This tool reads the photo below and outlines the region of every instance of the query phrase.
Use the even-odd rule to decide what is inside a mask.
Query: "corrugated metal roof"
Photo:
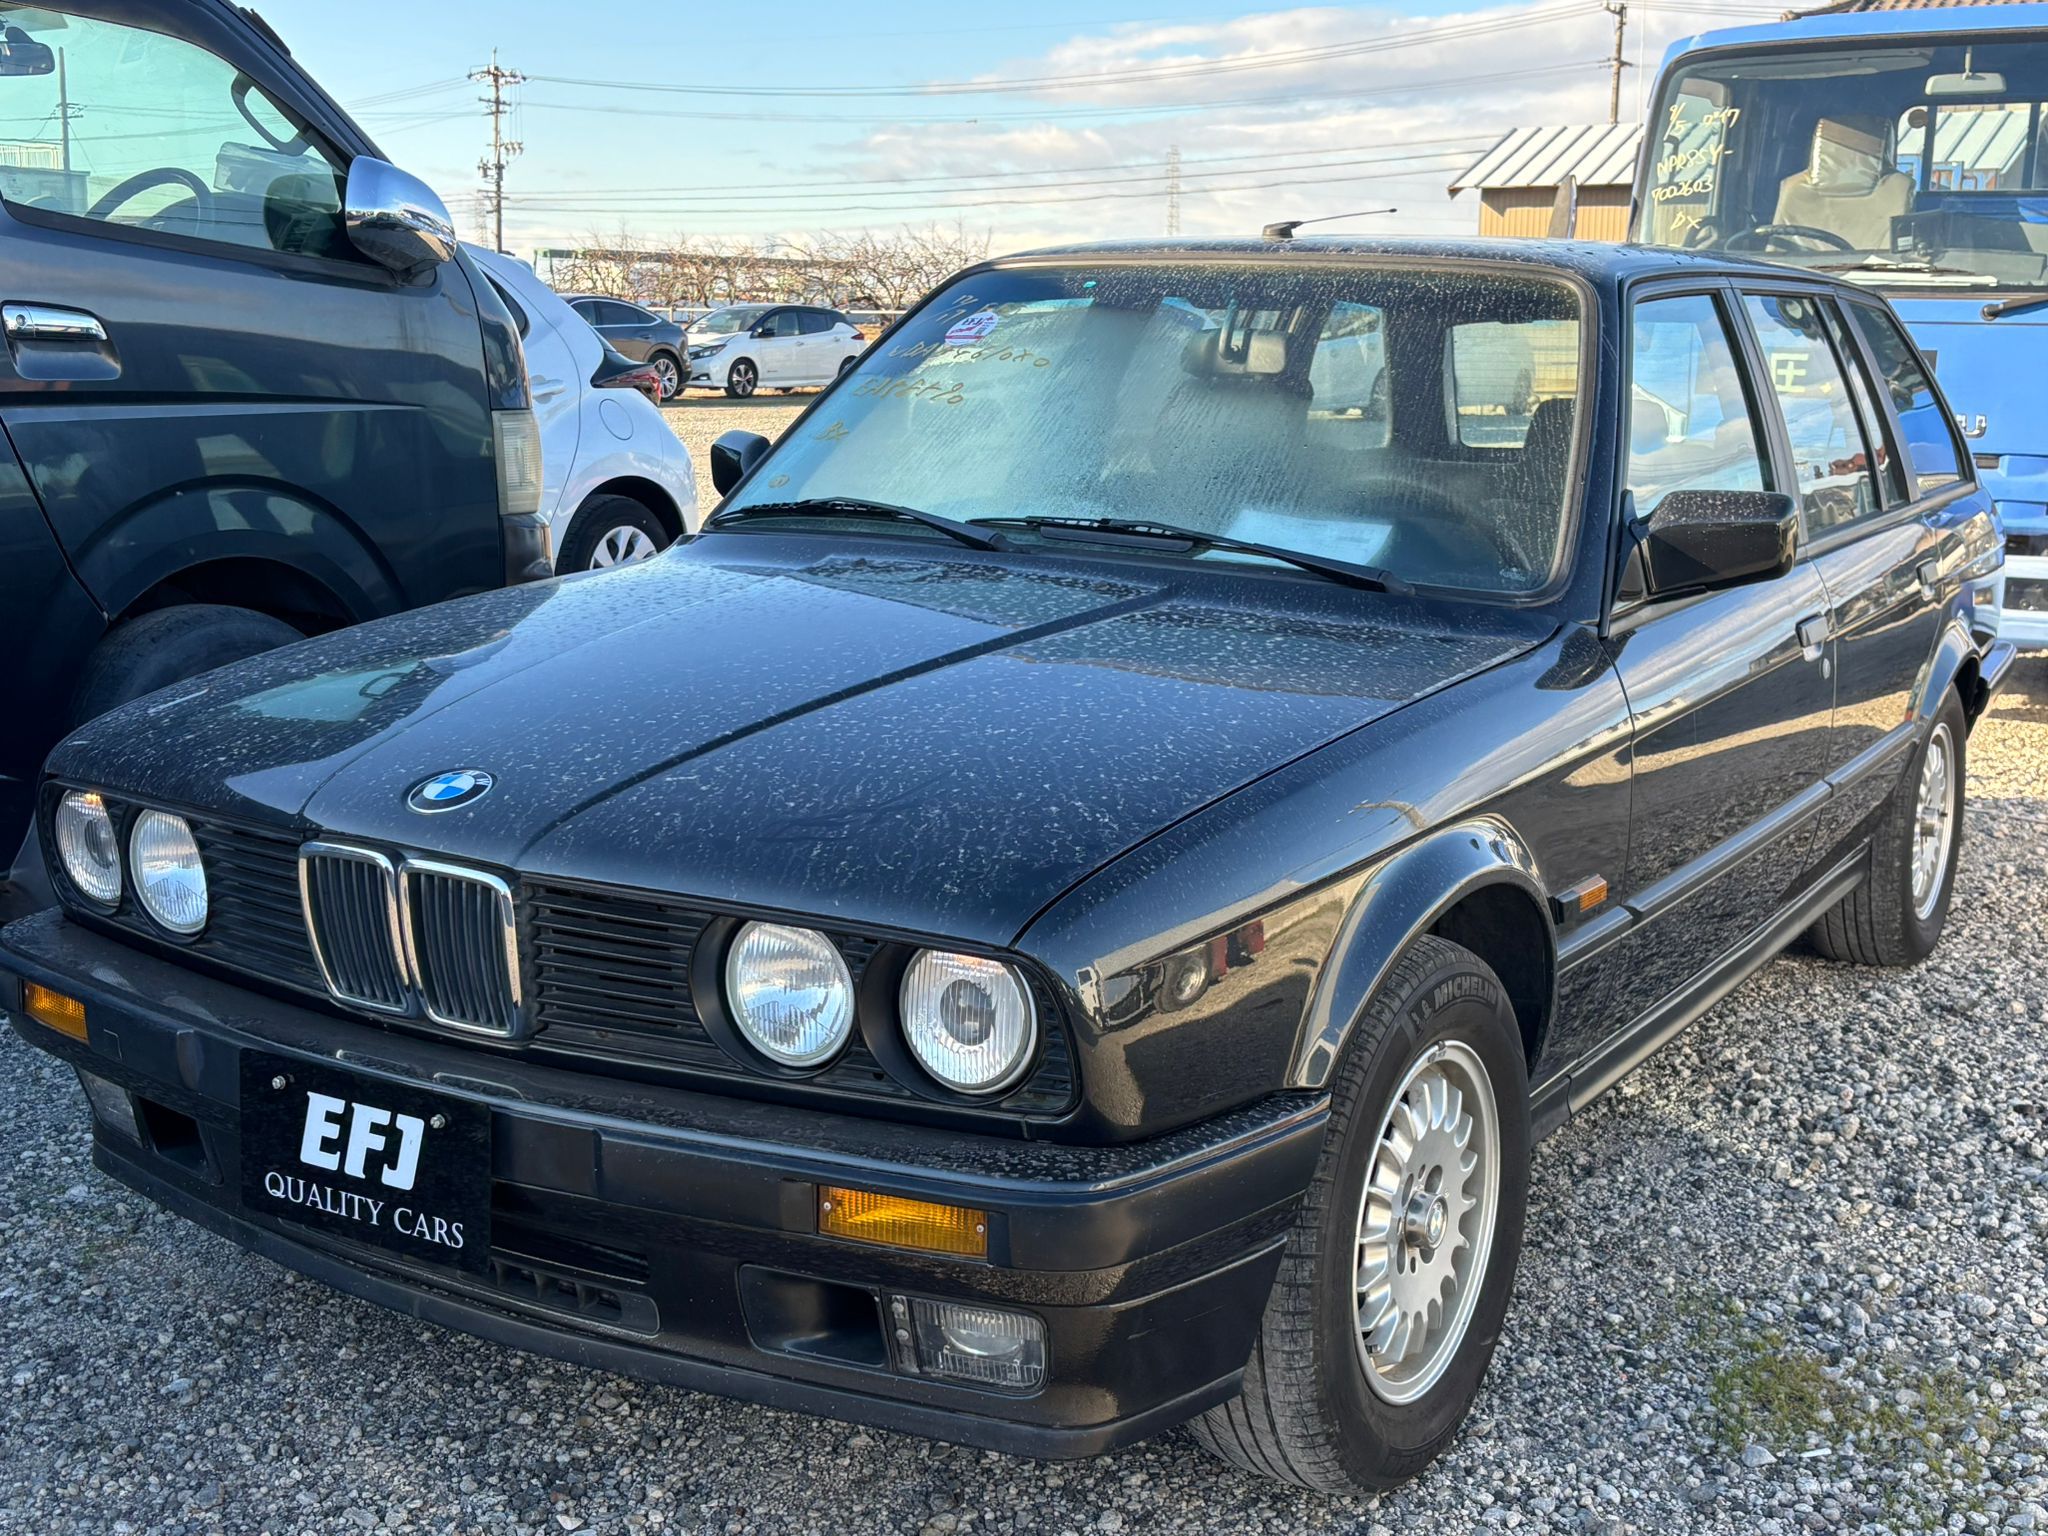
[[[2026,0],[1837,0],[1833,3],[1785,11],[1783,20],[1794,20],[1810,16],[1931,9],[1950,9],[1999,4],[2026,3]]]
[[[1566,175],[1573,176],[1580,186],[1623,186],[1632,182],[1642,130],[1639,124],[1602,124],[1522,128],[1509,132],[1450,185],[1452,195],[1464,189],[1548,188],[1558,186]]]

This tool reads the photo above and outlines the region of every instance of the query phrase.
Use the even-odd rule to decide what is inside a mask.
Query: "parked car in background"
[[[538,440],[517,333],[505,305],[459,249],[447,213],[430,189],[380,159],[375,145],[246,10],[217,0],[135,0],[120,7],[10,9],[0,102],[17,150],[0,163],[0,333],[0,653],[0,881],[17,860],[43,755],[71,725],[133,697],[289,640],[550,572]]]
[[[472,245],[469,254],[496,285],[519,326],[543,451],[542,514],[550,520],[557,571],[567,573],[647,559],[698,525],[694,470],[687,452],[656,406],[636,386],[636,370],[651,390],[655,385],[653,365],[626,361],[522,260]]]
[[[716,311],[690,328],[688,335],[689,386],[723,389],[728,396],[745,399],[761,388],[789,389],[828,384],[853,363],[867,346],[867,334],[838,311],[806,305],[748,305]]]
[[[684,327],[629,301],[595,295],[563,295],[569,304],[609,345],[628,358],[650,364],[661,378],[663,400],[672,399],[679,393],[684,381]]]
[[[1582,1110],[1801,932],[1832,958],[1903,967],[1940,940],[1961,850],[1969,733],[2013,661],[1980,610],[2002,555],[1991,505],[1946,417],[1918,356],[1883,301],[1840,282],[1739,261],[1581,243],[1253,241],[1071,247],[983,264],[938,290],[779,442],[730,432],[711,456],[721,509],[663,558],[603,577],[485,595],[323,638],[89,725],[54,751],[38,804],[63,906],[0,932],[0,1009],[82,1076],[98,1168],[237,1244],[415,1318],[618,1371],[1010,1452],[1087,1457],[1191,1419],[1199,1441],[1242,1468],[1345,1494],[1411,1477],[1457,1432],[1501,1338],[1521,1250],[1532,1141]],[[1491,362],[1512,338],[1557,370],[1519,425]],[[1638,411],[1635,378],[1662,380],[1665,405]]]

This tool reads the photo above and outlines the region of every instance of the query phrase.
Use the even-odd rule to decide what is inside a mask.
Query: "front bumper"
[[[129,1090],[141,1104],[139,1142],[95,1119],[95,1163],[106,1173],[241,1246],[354,1295],[513,1347],[680,1386],[1000,1451],[1056,1457],[1092,1455],[1157,1432],[1235,1392],[1289,1226],[1320,1150],[1327,1100],[1289,1095],[1144,1144],[1087,1148],[953,1133],[536,1068],[518,1057],[397,1034],[213,980],[43,912],[0,931],[0,1006],[27,1042]],[[492,1266],[481,1276],[398,1256],[246,1210],[239,1196],[240,1055],[251,1048],[486,1103],[492,1119]],[[881,1340],[881,1296],[901,1293],[1029,1310],[1046,1324],[1050,1369],[1040,1391],[1016,1398],[891,1372]],[[987,1210],[990,1262],[923,1256],[818,1235],[816,1188],[827,1182]],[[46,985],[85,1002],[90,1038],[81,1043],[20,1015],[22,982]],[[860,1297],[877,1298],[870,1337]]]

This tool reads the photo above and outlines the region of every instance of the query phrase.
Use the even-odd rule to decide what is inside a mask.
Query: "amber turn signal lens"
[[[986,1257],[988,1222],[986,1212],[858,1190],[827,1186],[819,1188],[818,1232],[827,1235],[886,1246],[978,1258]]]
[[[34,983],[24,983],[23,1008],[30,1018],[81,1042],[87,1041],[86,1009],[81,1001]]]
[[[1597,876],[1582,884],[1576,897],[1580,912],[1590,912],[1605,902],[1609,894],[1609,883],[1603,878]]]

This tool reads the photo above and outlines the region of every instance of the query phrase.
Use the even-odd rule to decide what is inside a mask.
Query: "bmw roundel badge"
[[[471,804],[480,799],[493,788],[494,778],[489,772],[479,769],[459,769],[437,774],[414,786],[407,795],[407,803],[415,812],[432,813],[448,811]]]

